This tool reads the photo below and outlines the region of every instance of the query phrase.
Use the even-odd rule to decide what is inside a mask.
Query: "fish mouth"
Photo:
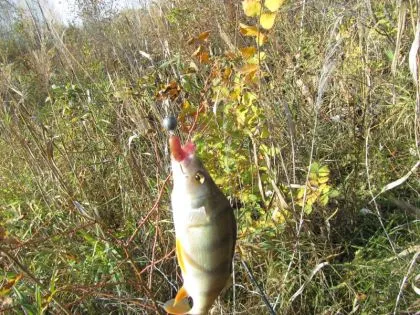
[[[178,136],[172,135],[171,135],[169,139],[169,145],[171,154],[174,160],[178,162],[183,162],[187,158],[194,154],[196,148],[194,144],[192,142],[188,142],[183,146],[182,147],[181,142]]]

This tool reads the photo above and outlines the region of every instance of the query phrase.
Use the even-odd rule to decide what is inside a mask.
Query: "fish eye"
[[[197,172],[194,177],[196,181],[200,183],[201,184],[203,184],[205,180],[205,178],[204,174],[200,173],[202,172]]]

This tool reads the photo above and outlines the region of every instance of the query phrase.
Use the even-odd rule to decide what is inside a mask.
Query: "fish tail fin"
[[[189,311],[190,311],[191,307],[187,298],[188,294],[185,288],[181,286],[181,288],[177,293],[176,297],[175,298],[168,301],[162,306],[165,310],[165,311],[171,314],[185,314]]]
[[[191,307],[187,298],[183,298],[185,299],[178,301],[180,302],[175,302],[175,299],[172,299],[166,302],[163,306],[163,307],[167,313],[172,314],[184,314],[188,313],[191,309]]]

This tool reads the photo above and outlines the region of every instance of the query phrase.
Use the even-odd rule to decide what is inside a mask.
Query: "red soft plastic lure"
[[[183,147],[181,144],[180,140],[178,136],[172,135],[169,139],[169,144],[171,153],[173,157],[177,162],[181,162],[186,158],[191,155],[194,154],[195,150],[195,145],[191,142],[187,142]]]

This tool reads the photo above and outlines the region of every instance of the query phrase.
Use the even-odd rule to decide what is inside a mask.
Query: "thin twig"
[[[157,314],[162,314],[162,311],[153,297],[152,299],[152,294],[144,283],[143,283],[141,275],[132,257],[130,252],[125,248],[122,249],[124,250],[126,257],[127,261],[129,262],[132,268],[137,279],[138,287],[139,290],[143,289],[146,296],[150,299],[154,306],[155,310]]]
[[[372,198],[375,208],[377,217],[391,247],[395,255],[397,255],[394,245],[386,229],[384,224],[374,195],[372,189],[370,178],[369,157],[369,142],[370,128],[367,128],[365,144],[365,165],[367,181],[369,192]]]
[[[337,61],[336,57],[342,41],[339,37],[337,42],[337,35],[343,18],[338,18],[331,31],[330,36],[330,45],[324,60],[324,65],[321,71],[319,80],[317,96],[314,106],[314,123],[312,135],[310,154],[305,182],[309,182],[310,168],[314,157],[315,147],[319,116],[319,111],[323,101],[323,96],[330,78],[334,70]],[[283,282],[286,283],[287,276],[291,269],[300,244],[300,236],[304,220],[305,209],[307,198],[307,184],[305,187],[303,198],[303,204],[301,208],[299,220],[296,224],[296,242],[294,248]]]
[[[412,259],[409,267],[406,274],[403,279],[401,283],[399,291],[397,296],[393,313],[395,315],[397,311],[398,304],[401,297],[404,286],[407,281],[408,277],[410,274],[413,268],[416,263],[417,259],[420,254],[419,250],[418,252],[416,252]]]
[[[239,259],[241,260],[241,263],[251,280],[251,281],[255,286],[258,290],[263,301],[267,307],[270,314],[272,315],[276,315],[276,314],[267,297],[264,291],[258,283],[253,275],[253,274],[248,265],[243,259]]]
[[[167,183],[171,175],[168,175],[165,180],[160,190],[157,198],[154,204],[147,214],[141,221],[138,225],[137,227],[128,240],[126,244],[127,247],[132,241],[137,234],[146,221],[147,221],[153,212],[157,209],[160,202]]]
[[[42,290],[49,291],[43,288],[44,286],[40,280],[35,277],[35,275],[30,272],[29,269],[19,262],[19,260],[12,255],[7,249],[0,247],[0,252],[4,253],[5,257],[6,256],[22,271],[36,284],[37,284]],[[64,314],[66,314],[70,315],[70,314],[66,309],[65,307],[61,305],[61,303],[57,301],[54,297],[52,297],[52,301],[59,307]]]

